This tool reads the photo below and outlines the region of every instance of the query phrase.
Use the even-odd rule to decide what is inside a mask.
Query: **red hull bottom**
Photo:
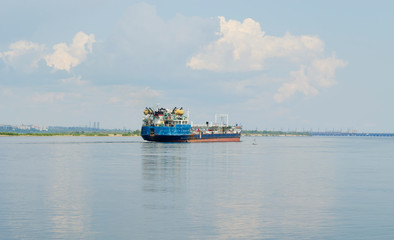
[[[240,140],[240,138],[212,138],[210,139],[190,139],[186,141],[188,142],[239,142]]]

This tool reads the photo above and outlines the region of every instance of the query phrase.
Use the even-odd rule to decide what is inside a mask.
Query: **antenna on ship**
[[[228,126],[228,114],[215,114],[215,123],[219,125],[219,126],[223,126],[225,123],[225,126]],[[217,121],[219,120],[220,122]]]

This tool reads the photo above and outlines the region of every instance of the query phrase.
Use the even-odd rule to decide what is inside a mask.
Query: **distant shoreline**
[[[48,132],[27,132],[5,131],[0,131],[0,136],[83,136],[90,137],[88,136],[103,137],[105,136],[110,137],[137,137],[141,136],[140,130],[130,131],[116,131],[101,130],[103,131],[97,130],[99,131],[62,131],[56,132],[58,131]],[[242,136],[250,136],[254,137],[259,136],[311,136],[310,132],[303,132],[291,131],[287,132],[281,131],[269,131],[263,130],[265,131],[253,130],[243,130],[241,133]]]
[[[20,136],[29,137],[60,137],[58,136],[65,137],[140,137],[140,135],[126,134],[107,134],[103,133],[93,134],[86,134],[66,133],[0,133],[0,137],[22,137]]]
[[[84,134],[54,133],[4,133],[0,133],[0,137],[140,137],[140,135],[126,134],[107,134],[103,133],[95,134]],[[311,135],[303,134],[304,135],[298,134],[242,134],[242,137],[292,137],[309,136]]]
[[[273,137],[271,136],[278,137],[308,137],[312,135],[303,134],[305,135],[295,134],[244,134],[241,136],[248,137]]]
[[[291,131],[287,132],[281,131],[267,131],[249,130],[243,130],[242,132],[242,136],[310,136],[312,135],[308,132],[299,132]]]

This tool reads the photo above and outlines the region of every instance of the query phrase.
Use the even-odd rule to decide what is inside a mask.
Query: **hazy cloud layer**
[[[193,56],[187,64],[191,69],[200,70],[204,69],[219,72],[242,72],[266,70],[266,66],[269,60],[280,59],[299,66],[299,70],[289,72],[289,76],[275,94],[275,98],[277,102],[281,102],[290,97],[297,91],[307,95],[316,95],[318,91],[317,87],[327,87],[332,86],[335,82],[335,69],[347,65],[343,60],[338,60],[333,56],[329,58],[324,58],[324,43],[316,36],[295,36],[288,33],[281,37],[270,36],[265,34],[261,29],[260,24],[252,19],[248,18],[241,22],[234,20],[230,20],[226,21],[224,17],[219,17],[220,23],[220,27],[219,38],[208,45],[199,53]]]
[[[87,123],[91,120],[101,122],[103,128],[114,128],[133,125],[133,128],[139,126],[141,122],[142,111],[146,107],[158,102],[165,92],[151,87],[137,87],[130,84],[96,86],[93,81],[83,79],[81,76],[75,76],[70,78],[54,80],[50,86],[42,86],[42,85],[22,87],[18,86],[5,87],[0,84],[0,107],[6,116],[16,116],[2,121],[0,124],[4,124],[8,122],[14,124],[21,120],[23,124],[27,120],[21,117],[27,114],[31,115],[33,120],[28,120],[44,125],[70,125]]]
[[[59,81],[65,85],[68,85],[81,86],[89,84],[89,81],[80,79],[83,77],[80,74],[79,76],[75,76],[68,78],[62,79]]]
[[[22,113],[29,117],[34,115],[37,109],[56,119],[73,119],[77,116],[87,119],[94,115],[113,123],[133,121],[134,126],[140,125],[140,119],[130,109],[139,110],[158,103],[182,104],[192,106],[193,111],[208,115],[201,117],[203,122],[211,117],[207,106],[212,104],[221,111],[238,112],[240,119],[252,111],[258,111],[267,117],[271,113],[276,116],[288,114],[287,103],[282,103],[296,94],[308,96],[315,96],[324,88],[332,86],[336,83],[335,74],[338,68],[343,67],[347,64],[332,53],[326,53],[323,40],[313,35],[296,35],[289,33],[279,36],[272,36],[262,30],[259,22],[251,18],[240,21],[218,17],[186,16],[179,14],[160,16],[155,6],[141,2],[122,9],[116,16],[112,16],[112,22],[105,30],[90,26],[85,26],[92,34],[72,30],[68,38],[47,43],[53,39],[43,37],[38,42],[24,41],[17,41],[0,50],[0,58],[4,63],[0,72],[4,74],[0,80],[7,89],[0,89],[0,96],[4,102],[11,102],[14,106],[2,105],[10,112]],[[28,104],[33,113],[27,114],[24,109]],[[63,112],[63,115],[50,115],[54,112]]]
[[[150,87],[136,87],[129,84],[116,85],[98,86],[94,85],[91,81],[85,80],[84,81],[80,75],[64,79],[60,79],[54,83],[54,87],[63,90],[59,92],[49,91],[50,92],[41,91],[37,91],[28,98],[34,103],[47,104],[52,104],[62,102],[66,102],[71,103],[75,100],[82,102],[86,105],[94,105],[98,104],[103,105],[120,105],[123,107],[128,107],[143,104],[143,105],[160,96],[161,96],[163,91],[154,89]],[[4,89],[3,92],[4,95],[12,93],[12,89]]]
[[[156,7],[145,3],[139,3],[129,7],[121,17],[115,26],[114,30],[108,40],[104,43],[104,47],[99,54],[101,55],[96,60],[110,71],[115,71],[138,77],[154,76],[155,79],[171,77],[172,72],[181,72],[187,70],[184,64],[186,59],[197,49],[215,39],[215,31],[217,31],[218,23],[215,18],[187,17],[179,14],[169,19],[164,19],[157,14]]]
[[[111,35],[106,41],[102,41],[91,65],[98,73],[88,72],[91,76],[109,81],[106,74],[113,75],[114,72],[125,77],[115,79],[117,84],[144,79],[147,85],[157,84],[160,79],[173,79],[169,84],[187,80],[188,71],[184,64],[191,70],[207,70],[219,73],[237,72],[242,73],[265,71],[270,70],[275,61],[277,68],[282,68],[281,72],[287,72],[287,77],[271,75],[267,75],[262,79],[245,81],[240,74],[237,80],[238,84],[237,91],[261,86],[262,82],[278,85],[271,95],[277,102],[282,102],[291,97],[297,92],[309,96],[318,94],[320,88],[331,87],[335,82],[335,73],[337,68],[345,66],[347,64],[333,55],[327,58],[325,54],[323,41],[319,37],[306,35],[297,36],[287,33],[283,37],[271,36],[262,31],[259,23],[249,17],[243,21],[227,20],[223,17],[212,18],[189,17],[178,15],[166,21],[157,14],[155,6],[144,3],[138,3],[128,8],[115,26]],[[10,45],[8,51],[0,52],[0,56],[8,66],[28,72],[32,72],[37,69],[41,60],[54,70],[62,70],[67,72],[84,62],[92,51],[93,44],[96,42],[94,34],[87,34],[79,31],[73,38],[71,43],[57,43],[50,49],[44,45],[27,41],[19,41]],[[292,65],[291,69],[286,69],[285,66]],[[202,75],[201,82],[205,81]],[[67,79],[62,80],[66,83]]]
[[[109,105],[110,104],[120,104],[127,107],[129,106],[142,105],[152,101],[152,99],[156,99],[156,98],[161,96],[163,91],[152,89],[149,87],[141,88],[137,88],[125,85],[123,86],[118,86],[123,89],[118,89],[116,95],[112,95],[108,100]]]
[[[31,98],[32,101],[36,103],[53,103],[56,101],[64,101],[64,98],[66,94],[63,92],[59,93],[53,92],[48,92],[46,93],[35,93]]]

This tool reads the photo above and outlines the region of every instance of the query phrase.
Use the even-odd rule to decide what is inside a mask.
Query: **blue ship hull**
[[[192,134],[191,129],[191,125],[176,125],[175,127],[159,126],[143,126],[141,130],[141,135],[143,139],[148,141],[165,142],[225,142],[229,142],[240,141],[240,134],[233,133],[229,134],[202,134],[204,133],[196,134]]]

